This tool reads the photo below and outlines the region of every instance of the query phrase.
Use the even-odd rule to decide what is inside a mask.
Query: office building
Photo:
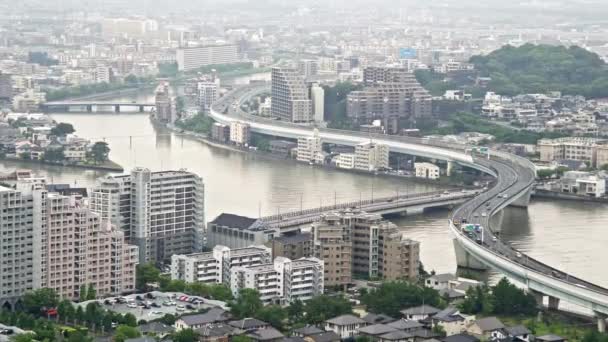
[[[212,125],[211,130],[211,138],[216,141],[224,143],[230,141],[230,126],[222,124],[216,122]]]
[[[320,123],[324,122],[324,110],[325,94],[323,88],[317,84],[312,84],[310,92],[311,94],[312,116],[315,123]]]
[[[312,164],[323,164],[324,162],[325,155],[322,148],[322,142],[317,129],[315,129],[312,137],[304,137],[298,138],[297,145],[297,160],[301,162]]]
[[[249,124],[244,122],[238,121],[234,121],[230,123],[230,141],[235,144],[239,146],[249,146],[250,136],[251,132]]]
[[[198,96],[198,104],[201,110],[205,113],[209,113],[211,106],[219,97],[219,78],[213,81],[198,82],[197,86]]]
[[[440,178],[440,168],[436,165],[426,162],[418,162],[414,163],[415,175],[417,178],[423,178],[428,179],[435,180]]]
[[[225,246],[216,245],[211,252],[189,254],[185,255],[173,255],[171,258],[171,279],[176,280],[182,280],[188,283],[194,282],[211,283],[230,283],[230,270],[234,267],[253,267],[271,262],[272,258],[270,249],[263,246],[253,246],[231,249]]]
[[[0,99],[4,100],[8,100],[12,99],[13,95],[13,84],[12,75],[10,74],[4,73],[0,71]]]
[[[380,170],[384,170],[389,168],[389,150],[388,145],[370,142],[358,144],[355,148],[355,161],[354,168],[359,170],[370,171],[372,172]]]
[[[540,155],[540,160],[548,162],[566,160],[572,160],[584,162],[589,167],[598,167],[608,163],[608,141],[594,138],[576,137],[564,137],[566,138],[548,139],[540,139],[537,144]]]
[[[164,123],[173,123],[177,120],[177,116],[176,99],[173,95],[170,87],[168,82],[162,81],[156,89],[155,94],[155,111],[154,116],[157,121]]]
[[[279,232],[275,229],[270,227],[262,220],[231,214],[222,213],[208,224],[207,235],[207,246],[212,247],[219,245],[226,246],[229,248],[240,248],[255,245],[263,245],[274,238],[275,236],[279,236]]]
[[[237,45],[227,44],[225,45],[214,45],[198,47],[185,48],[181,48],[176,51],[176,59],[179,71],[187,71],[209,65],[224,64],[229,64],[238,62]]]
[[[295,69],[283,68],[273,68],[271,74],[271,116],[287,122],[306,123],[310,122],[314,119],[311,114],[311,102],[309,98],[309,92],[303,78]]]
[[[315,258],[307,258],[296,260],[292,260],[282,257],[276,257],[274,262],[252,267],[235,267],[231,269],[230,287],[234,296],[238,296],[241,289],[248,288],[257,290],[260,294],[260,298],[264,304],[276,303],[278,304],[289,303],[295,300],[307,300],[315,296],[323,294],[324,290],[323,270],[324,268],[323,261]]]
[[[305,258],[313,256],[313,245],[312,234],[308,233],[299,233],[294,235],[286,235],[275,238],[267,243],[266,245],[271,248],[273,257],[283,257],[294,260],[296,259]]]
[[[318,73],[319,66],[317,60],[307,59],[303,59],[299,61],[298,62],[298,72],[305,78],[309,78],[309,77],[317,75]]]
[[[139,246],[140,262],[156,262],[169,261],[172,254],[187,254],[201,251],[205,229],[204,216],[204,187],[201,177],[185,170],[152,172],[144,168],[135,168],[130,175],[110,176],[100,179],[91,192],[90,205],[92,210],[124,231],[128,242]]]

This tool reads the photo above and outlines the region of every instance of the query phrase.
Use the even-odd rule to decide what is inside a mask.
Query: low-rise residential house
[[[358,333],[362,336],[367,336],[372,341],[380,341],[380,336],[386,334],[397,331],[398,330],[388,325],[382,324],[371,324],[373,325],[368,325],[359,329]]]
[[[524,342],[530,342],[531,340],[532,334],[530,330],[524,326],[522,325],[516,325],[518,326],[508,327],[505,329],[509,337],[515,341]]]
[[[144,324],[138,326],[137,329],[144,335],[150,335],[162,338],[174,332],[175,328],[158,321],[156,322],[151,322]]]
[[[468,333],[481,339],[491,340],[500,339],[507,337],[507,333],[505,329],[505,325],[496,317],[486,317],[484,318],[478,319],[472,322],[466,329]]]
[[[267,328],[270,327],[270,324],[260,320],[253,318],[243,318],[245,319],[231,321],[227,323],[233,327],[243,330],[247,330]]]
[[[456,280],[458,278],[454,275],[449,273],[444,273],[446,274],[439,274],[433,275],[428,278],[424,281],[426,286],[434,289],[437,290],[447,289],[449,286],[450,281]]]
[[[445,337],[446,338],[440,339],[444,342],[480,342],[480,339],[474,336],[468,334],[462,333],[463,334],[458,334]]]
[[[317,334],[310,335],[303,338],[305,342],[340,342],[341,340],[340,336],[334,332],[332,331],[328,331]]]
[[[285,336],[279,331],[274,328],[270,327],[258,329],[248,332],[245,336],[256,342],[277,342],[282,341]]]
[[[426,326],[424,324],[418,321],[414,320],[409,320],[401,319],[396,321],[388,323],[387,325],[399,330],[407,332],[411,332],[422,329]]]
[[[535,341],[544,342],[567,342],[567,339],[564,338],[560,336],[552,334],[547,334],[549,335],[544,335],[535,337]]]
[[[325,332],[325,331],[317,327],[312,325],[308,325],[301,328],[295,329],[293,330],[292,335],[293,336],[301,337],[304,338],[304,337],[319,334]]]
[[[201,314],[187,315],[183,316],[176,320],[174,326],[177,331],[184,329],[196,329],[201,328],[210,323],[224,322],[228,321],[231,317],[230,313],[220,308],[212,308],[206,312]]]
[[[356,316],[350,314],[346,314],[325,321],[325,330],[334,332],[340,336],[343,339],[356,336],[360,328],[361,328],[367,325],[367,322]]]
[[[368,313],[367,315],[362,318],[365,321],[369,324],[386,324],[397,321],[398,320],[394,318],[383,314]]]
[[[420,306],[412,307],[400,311],[404,318],[408,320],[414,320],[418,321],[426,319],[431,317],[440,312],[441,310],[437,308],[433,307],[429,305],[422,305]]]
[[[459,334],[465,332],[467,326],[476,318],[473,316],[468,316],[461,314],[457,308],[449,307],[436,314],[431,318],[432,324],[434,326],[441,326],[448,336]]]
[[[70,162],[81,162],[86,160],[88,148],[87,143],[83,144],[71,144],[64,146],[63,153],[65,159]]]
[[[242,334],[244,331],[229,325],[225,323],[214,323],[208,324],[202,327],[194,330],[199,336],[198,342],[229,342],[231,337]]]
[[[399,330],[396,330],[379,336],[378,339],[379,342],[409,342],[413,341],[415,337],[411,334],[407,332]]]

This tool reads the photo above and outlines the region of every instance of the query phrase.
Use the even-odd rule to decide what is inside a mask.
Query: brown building
[[[336,215],[327,215],[319,222],[314,224],[313,228],[314,250],[315,257],[324,261],[324,270],[325,274],[324,281],[325,287],[343,286],[347,286],[352,283],[352,243],[350,240],[350,234],[344,234],[345,229],[341,223],[340,217]]]
[[[230,126],[221,124],[219,123],[214,123],[211,128],[211,138],[216,141],[218,141],[224,143],[228,142],[230,139]]]
[[[302,233],[295,235],[278,237],[268,242],[266,246],[271,248],[273,258],[281,256],[292,260],[296,260],[302,258],[307,258],[313,256],[313,245],[312,234],[308,233]]]
[[[381,252],[379,256],[379,262],[380,266],[379,273],[383,279],[388,280],[409,279],[413,279],[417,278],[419,274],[420,258],[420,243],[404,237],[402,233],[395,229],[390,230],[380,231],[380,248]]]

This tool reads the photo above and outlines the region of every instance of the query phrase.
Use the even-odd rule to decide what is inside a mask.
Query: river
[[[337,202],[367,198],[400,193],[432,191],[439,187],[405,180],[349,173],[304,165],[289,161],[274,160],[212,147],[200,142],[179,136],[151,124],[146,114],[124,112],[119,114],[53,114],[54,120],[72,123],[80,136],[92,139],[105,139],[111,147],[111,158],[129,170],[136,166],[148,167],[153,170],[185,168],[202,176],[205,184],[206,216],[207,222],[223,212],[252,216],[271,214]],[[512,245],[535,258],[602,286],[608,287],[608,270],[604,257],[608,256],[608,205],[562,201],[533,200],[528,209],[507,208],[504,212],[502,237]],[[456,267],[452,242],[446,227],[449,211],[436,211],[428,213],[393,219],[409,237],[421,242],[421,257],[426,269],[441,272],[453,272]],[[49,177],[51,181],[90,186],[105,172],[47,166],[36,166],[11,162],[0,162],[0,169],[33,168]],[[148,95],[143,94],[123,100],[149,100]]]

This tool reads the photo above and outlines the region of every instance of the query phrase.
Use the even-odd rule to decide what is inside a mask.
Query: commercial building
[[[354,168],[359,170],[370,171],[376,171],[390,168],[389,167],[389,150],[388,145],[370,142],[367,142],[356,145],[355,149],[355,163]]]
[[[163,81],[157,86],[155,93],[155,111],[154,115],[156,120],[163,123],[173,123],[176,121],[177,117],[176,99],[173,95],[168,82]]]
[[[230,123],[230,141],[235,144],[239,146],[248,146],[250,139],[250,127],[248,123],[238,121],[234,121]]]
[[[608,163],[608,148],[607,141],[593,138],[577,137],[565,137],[567,138],[549,139],[540,139],[537,144],[540,155],[540,160],[549,162],[551,161],[570,160],[581,161],[586,163],[588,167],[597,167]]]
[[[225,45],[213,45],[200,47],[184,48],[178,49],[176,52],[176,59],[178,66],[178,70],[183,71],[187,71],[209,65],[224,64],[229,64],[238,62],[238,49],[237,45],[227,44]]]
[[[156,262],[169,261],[172,254],[187,254],[201,251],[205,229],[204,212],[204,187],[202,178],[186,170],[153,172],[145,168],[135,168],[130,175],[110,176],[100,179],[91,191],[90,206],[92,210],[124,231],[128,242],[139,246],[140,262]]]
[[[306,78],[313,76],[318,74],[319,65],[317,60],[307,59],[303,59],[298,61],[298,72],[303,76]]]
[[[219,245],[226,246],[229,248],[239,248],[254,245],[263,245],[280,234],[277,230],[270,227],[261,220],[238,215],[222,213],[208,224],[207,235],[207,246],[212,247]]]
[[[364,70],[363,80],[365,85],[364,89],[351,92],[347,97],[347,116],[359,124],[369,124],[376,120],[380,120],[388,133],[396,134],[399,129],[399,121],[405,119],[412,120],[418,118],[431,116],[431,104],[432,100],[430,95],[417,81],[412,73],[408,73],[405,68],[369,67]]]
[[[271,248],[273,257],[283,257],[294,260],[296,259],[305,258],[313,256],[313,245],[312,234],[308,233],[300,233],[293,235],[286,235],[275,238],[267,243],[266,245]]]
[[[422,162],[417,162],[419,163],[414,163],[415,173],[416,178],[422,178],[435,180],[440,178],[440,168],[432,163]]]
[[[274,262],[257,266],[247,267],[238,266],[231,269],[230,286],[232,292],[234,296],[238,296],[240,290],[245,288],[256,289],[260,294],[260,298],[264,304],[277,303],[289,303],[295,300],[308,300],[315,296],[323,294],[324,290],[323,273],[323,261],[315,258],[307,258],[296,260],[292,260],[282,257],[276,257]]]
[[[310,163],[323,164],[325,156],[322,149],[322,142],[318,130],[315,129],[312,137],[304,137],[298,138],[297,147],[297,160],[303,162]]]
[[[306,123],[310,122],[314,119],[311,114],[311,102],[309,98],[309,92],[303,78],[295,69],[283,68],[273,68],[271,74],[271,115],[281,120],[289,122]]]
[[[230,126],[214,122],[211,128],[211,138],[216,141],[218,141],[224,143],[230,141]]]
[[[217,283],[230,283],[230,273],[232,268],[237,266],[242,267],[253,267],[271,262],[272,258],[270,249],[263,246],[252,246],[248,247],[231,249],[225,246],[218,245],[214,247],[212,252],[198,253],[183,255],[173,255],[171,258],[171,279],[176,280],[182,280],[188,282]]]
[[[270,141],[270,153],[276,156],[285,157],[285,158],[291,155],[292,150],[296,149],[297,147],[297,143],[295,142],[283,140],[274,140]]]

